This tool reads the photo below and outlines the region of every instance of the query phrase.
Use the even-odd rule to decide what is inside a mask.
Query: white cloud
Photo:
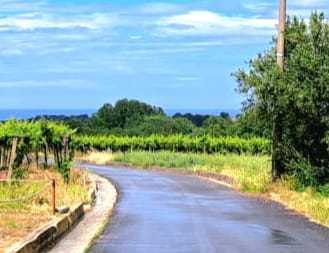
[[[35,0],[24,1],[20,0],[0,0],[1,11],[3,12],[6,11],[10,12],[15,11],[25,11],[38,10],[46,5],[45,1]]]
[[[173,4],[158,2],[153,2],[155,3],[150,3],[143,5],[140,9],[139,7],[140,12],[147,14],[161,14],[165,13],[174,12],[179,10],[182,8],[178,5]]]
[[[53,87],[57,87],[76,88],[80,88],[89,86],[91,85],[84,80],[68,79],[70,80],[55,80],[57,81],[48,80],[42,81],[44,80],[32,80],[12,81],[0,81],[0,88],[32,88]]]
[[[5,56],[15,56],[22,55],[23,53],[23,51],[19,49],[11,48],[6,48],[8,49],[4,49],[0,50],[0,55]]]
[[[201,80],[201,78],[192,76],[181,76],[183,77],[178,77],[177,80],[183,82],[188,82],[197,81]]]
[[[273,8],[274,4],[272,3],[262,2],[260,3],[243,3],[243,7],[250,11],[255,12],[263,12],[270,9],[271,8]]]
[[[180,15],[176,15],[160,19],[158,25],[163,33],[171,35],[217,35],[228,34],[261,35],[272,34],[274,29],[275,29],[276,19],[259,18],[253,17],[250,18],[233,16],[234,17],[225,16],[209,11],[199,10],[201,11],[193,11]]]
[[[81,28],[92,29],[92,30],[110,27],[114,24],[117,19],[114,15],[105,14],[101,13],[95,13],[83,16],[65,17],[52,16],[52,15],[40,13],[29,13],[27,14],[21,14],[8,17],[0,18],[0,30],[4,31],[11,30],[24,30],[47,29],[62,29]]]
[[[321,7],[328,4],[328,0],[291,0],[288,4],[294,5],[295,6],[310,7],[314,8],[319,7]]]
[[[132,35],[128,37],[132,40],[139,40],[143,38],[143,36],[139,35]]]

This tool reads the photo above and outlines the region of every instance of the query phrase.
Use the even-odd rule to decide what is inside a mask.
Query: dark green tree
[[[149,116],[145,117],[143,121],[139,125],[134,128],[129,129],[130,135],[139,135],[148,136],[154,134],[164,135],[181,134],[187,135],[193,133],[195,127],[192,122],[187,119],[183,118],[173,118],[161,115],[156,115],[154,116]]]
[[[307,26],[303,20],[296,18],[288,19],[285,40],[285,60],[284,73],[282,74],[276,63],[276,52],[274,48],[258,56],[250,62],[250,71],[239,70],[235,75],[239,84],[239,91],[247,96],[246,107],[255,111],[260,120],[273,123],[279,118],[283,133],[281,144],[279,147],[282,166],[279,174],[293,174],[306,184],[314,184],[327,182],[329,178],[329,162],[328,143],[324,140],[329,129],[328,119],[329,113],[329,26],[323,14],[313,13]]]
[[[228,114],[221,114],[221,116],[212,116],[210,117],[204,122],[203,127],[205,131],[205,133],[211,136],[217,137],[219,136],[223,136],[234,135],[233,130],[233,124],[234,124],[232,120],[229,116]]]
[[[122,99],[122,100],[117,101],[114,107],[110,104],[103,105],[93,117],[94,124],[99,126],[103,126],[109,129],[117,128],[119,129],[123,129],[129,126],[138,125],[142,121],[145,116],[156,115],[165,115],[162,109],[158,107],[152,106],[143,102],[135,100]]]

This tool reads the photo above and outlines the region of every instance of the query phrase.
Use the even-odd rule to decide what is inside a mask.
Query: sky
[[[278,0],[179,0],[164,1],[126,0],[0,0],[0,109],[50,109],[54,108],[65,109],[97,108],[105,102],[113,103],[120,98],[139,99],[165,108],[186,109],[239,109],[243,99],[235,90],[237,85],[231,74],[241,68],[248,68],[247,61],[271,46],[271,39],[276,33]],[[329,13],[328,0],[288,0],[288,14],[307,18],[313,9]]]

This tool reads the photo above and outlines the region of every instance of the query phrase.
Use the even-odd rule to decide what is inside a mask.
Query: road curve
[[[304,252],[311,253],[329,253],[329,232],[299,216],[293,214],[276,204],[265,203],[264,201],[246,197],[228,188],[196,177],[176,174],[99,166],[87,166],[92,170],[103,176],[110,178],[119,188],[120,195],[116,210],[109,225],[104,232],[91,248],[90,253],[162,253],[166,252],[183,253],[201,252],[206,253],[219,252],[223,253],[248,252],[261,252],[300,253]]]

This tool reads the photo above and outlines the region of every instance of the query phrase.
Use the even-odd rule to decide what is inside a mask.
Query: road
[[[180,175],[173,173],[158,172],[97,166],[88,166],[94,171],[110,179],[118,186],[120,197],[114,214],[110,223],[91,249],[91,253],[162,253],[167,252],[188,253],[197,252],[207,253],[218,252],[222,253],[249,252],[255,253],[272,252],[306,253],[329,252],[329,231],[309,222],[305,219],[286,210],[277,204],[247,197],[233,190],[215,183],[192,176]]]

